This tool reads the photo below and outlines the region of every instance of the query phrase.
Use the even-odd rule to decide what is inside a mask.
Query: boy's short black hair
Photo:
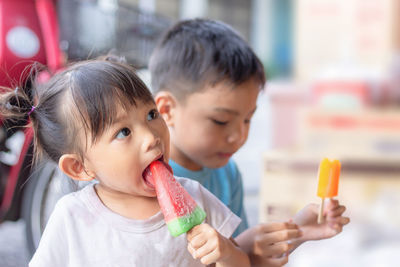
[[[152,92],[156,93],[163,90],[171,91],[176,97],[181,97],[200,89],[209,84],[213,85],[219,82],[224,81],[230,82],[236,85],[255,78],[262,88],[265,82],[265,75],[263,65],[245,40],[232,28],[222,22],[204,19],[194,19],[179,22],[167,31],[155,49],[150,59],[149,67],[151,74]]]

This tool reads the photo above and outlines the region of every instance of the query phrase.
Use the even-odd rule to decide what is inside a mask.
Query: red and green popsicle
[[[172,236],[176,237],[188,231],[195,226],[200,224],[204,221],[206,214],[202,208],[197,205],[197,204],[185,189],[175,179],[172,173],[170,166],[161,161],[153,161],[145,172],[145,179],[154,185],[159,203],[168,228]]]

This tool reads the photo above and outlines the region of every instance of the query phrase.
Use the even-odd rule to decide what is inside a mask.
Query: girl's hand
[[[208,265],[214,263],[218,263],[218,266],[249,266],[249,261],[247,255],[233,244],[231,240],[226,238],[220,234],[213,228],[209,224],[203,223],[192,228],[187,234],[188,246],[188,250],[194,259],[200,259],[201,263]]]

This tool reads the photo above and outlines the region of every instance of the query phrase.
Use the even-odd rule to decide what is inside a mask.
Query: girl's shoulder
[[[61,197],[57,202],[54,209],[53,213],[61,213],[63,214],[68,213],[66,214],[76,213],[83,210],[86,211],[89,209],[88,205],[89,199],[93,193],[95,194],[93,186],[95,186],[93,184],[89,184],[79,190],[69,193]]]

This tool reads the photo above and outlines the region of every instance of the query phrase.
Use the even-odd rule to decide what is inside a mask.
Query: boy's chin
[[[225,159],[227,160],[222,160],[206,162],[203,166],[211,169],[214,169],[224,167],[227,163],[228,165],[229,159]]]

